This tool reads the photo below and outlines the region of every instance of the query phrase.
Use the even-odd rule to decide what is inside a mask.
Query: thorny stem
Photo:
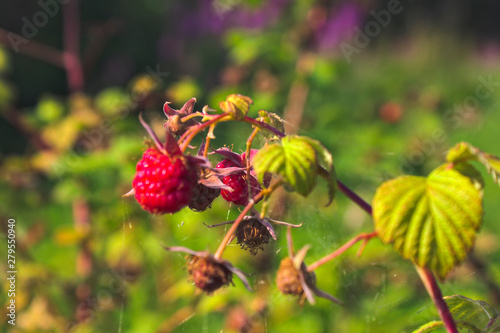
[[[351,247],[358,242],[364,240],[365,242],[373,238],[378,236],[376,232],[371,233],[364,233],[360,234],[352,239],[332,253],[326,256],[312,264],[307,266],[307,271],[311,272],[326,263],[333,259],[342,254]]]
[[[432,272],[428,269],[417,266],[415,266],[420,277],[424,285],[432,299],[445,326],[448,333],[458,333],[455,323],[446,303],[445,302],[438,284]]]
[[[223,253],[232,236],[243,219],[250,210],[255,204],[258,201],[265,196],[268,195],[278,188],[282,183],[281,179],[275,183],[268,188],[264,189],[253,198],[241,212],[228,231],[223,239],[214,255],[214,258],[221,259]]]
[[[186,137],[185,136],[183,143],[182,141],[181,151],[184,152],[188,146],[191,140],[200,132],[207,127],[217,122],[222,120],[224,118],[229,116],[229,114],[225,113],[214,116],[212,119],[191,128],[191,130],[187,132]],[[181,137],[180,141],[184,138],[182,137]]]

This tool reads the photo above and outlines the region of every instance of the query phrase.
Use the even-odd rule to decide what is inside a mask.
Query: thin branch
[[[221,242],[217,250],[214,255],[214,258],[219,259],[221,258],[224,251],[227,245],[229,240],[236,230],[239,225],[243,220],[245,216],[255,204],[257,202],[266,195],[273,192],[277,188],[282,185],[282,181],[278,181],[272,185],[267,189],[263,190],[256,195],[242,211],[231,227],[226,234],[224,238]]]
[[[224,113],[215,116],[211,119],[205,122],[190,128],[185,134],[187,134],[182,136],[181,137],[179,141],[182,141],[181,148],[182,151],[184,152],[187,148],[191,140],[200,132],[207,127],[217,122],[222,120],[227,117],[229,117],[229,114]]]
[[[427,269],[419,267],[415,265],[421,279],[436,307],[440,316],[443,321],[448,333],[458,333],[454,320],[443,298],[442,293],[436,280],[432,272]],[[354,202],[369,214],[372,216],[372,207],[365,201],[341,182],[337,181],[340,190]],[[332,259],[335,257],[345,247],[349,247],[361,239],[356,239],[362,235],[359,235],[339,249],[325,258]],[[322,264],[328,260],[324,258],[307,268],[312,271],[312,270],[320,266],[319,261]],[[362,240],[365,237],[361,237]]]
[[[365,201],[358,195],[339,180],[337,180],[337,184],[340,191],[342,192],[361,208],[371,216],[372,214],[372,208],[370,204],[369,204]]]
[[[25,54],[34,58],[65,69],[64,58],[64,54],[59,50],[41,43],[34,40],[29,40],[19,35],[0,28],[0,44],[1,44],[12,49],[17,53],[19,52]],[[12,44],[11,39],[19,40],[25,40],[26,42],[21,43],[14,45]]]
[[[415,266],[420,277],[427,291],[434,303],[443,322],[448,333],[458,333],[455,323],[446,303],[443,298],[443,296],[438,284],[432,272],[428,269]]]
[[[73,201],[72,209],[73,213],[74,227],[77,232],[84,233],[88,233],[91,227],[90,209],[87,200],[83,198],[78,198]],[[78,276],[89,276],[92,271],[93,262],[92,257],[92,253],[90,249],[89,242],[88,238],[84,238],[80,243],[80,249],[77,258],[77,263],[76,268]]]
[[[40,133],[23,118],[20,111],[12,108],[7,111],[5,115],[5,119],[15,128],[38,150],[52,150],[52,146],[45,141]]]
[[[87,30],[86,32],[89,36],[85,49],[82,56],[82,61],[83,72],[87,74],[93,72],[94,68],[105,48],[109,39],[120,32],[123,27],[123,23],[119,19],[111,18],[104,22],[92,24]]]
[[[280,131],[272,126],[263,122],[257,120],[247,116],[242,120],[259,128],[261,128],[270,131],[276,135],[280,137],[285,137],[285,134]]]
[[[63,27],[64,39],[64,52],[34,40],[28,39],[15,33],[0,29],[0,43],[12,49],[16,52],[20,52],[59,67],[65,69],[67,75],[69,91],[75,92],[83,90],[84,84],[84,80],[82,68],[79,56],[80,28],[79,0],[73,0],[64,6],[63,11],[64,29]],[[13,40],[17,41],[14,46]]]
[[[351,247],[358,242],[364,240],[365,242],[372,238],[377,237],[377,232],[371,233],[363,233],[355,237],[342,246],[332,253],[326,256],[312,264],[308,266],[307,270],[310,272],[314,271],[314,270],[333,259],[342,254]]]
[[[63,11],[63,18],[64,26],[63,30],[64,34],[64,66],[66,70],[69,89],[72,92],[81,91],[84,87],[84,78],[79,54],[80,32],[79,0],[73,0],[64,6]]]

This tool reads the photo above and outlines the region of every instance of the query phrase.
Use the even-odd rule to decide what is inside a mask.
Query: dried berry
[[[254,256],[259,250],[263,250],[263,245],[269,243],[270,233],[268,229],[256,218],[252,218],[243,221],[238,227],[236,231],[237,243],[240,244],[241,248],[249,251]]]
[[[209,257],[191,256],[188,262],[188,272],[196,286],[200,289],[209,294],[222,287],[232,283],[232,272],[222,264],[213,260]]]
[[[211,206],[212,202],[220,195],[220,190],[218,189],[208,187],[202,184],[198,183],[194,188],[192,197],[189,203],[189,208],[195,211],[204,211]]]
[[[165,247],[166,251],[181,252],[190,255],[187,265],[188,267],[188,272],[197,287],[209,294],[223,286],[228,285],[229,283],[233,284],[232,279],[233,274],[237,276],[243,283],[248,290],[251,291],[250,286],[246,278],[246,274],[239,269],[233,266],[229,261],[218,258],[205,251],[199,252],[183,247]]]
[[[340,304],[342,303],[341,301],[329,294],[324,292],[316,287],[316,277],[313,271],[309,271],[304,262],[305,256],[309,248],[309,244],[305,246],[296,253],[293,249],[293,241],[291,235],[291,227],[288,227],[287,236],[288,250],[290,257],[286,258],[281,261],[279,269],[277,273],[277,285],[279,289],[283,294],[293,295],[299,297],[299,302],[302,306],[306,298],[311,304],[315,303],[314,295],[325,298],[333,302]]]
[[[302,303],[305,298],[304,291],[300,279],[299,272],[294,266],[292,259],[287,257],[281,261],[280,266],[277,272],[277,285],[279,290],[284,294],[298,296],[301,302]]]

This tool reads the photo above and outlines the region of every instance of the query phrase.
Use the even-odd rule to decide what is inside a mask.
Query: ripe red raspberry
[[[154,148],[149,148],[143,155],[142,159],[138,163],[136,169],[136,174],[133,181],[133,187],[135,191],[135,197],[143,209],[155,214],[173,213],[178,211],[190,202],[193,193],[193,189],[197,182],[197,174],[194,168],[190,168],[182,155],[170,157],[160,152]]]
[[[259,193],[262,189],[259,183],[256,178],[250,175],[249,187],[247,181],[247,176],[246,172],[242,171],[237,173],[226,176],[222,178],[222,182],[233,189],[232,191],[226,190],[221,190],[221,194],[224,199],[229,202],[233,202],[234,204],[246,206],[249,202],[249,193],[252,198]],[[216,166],[216,168],[241,167],[229,159],[225,159]]]

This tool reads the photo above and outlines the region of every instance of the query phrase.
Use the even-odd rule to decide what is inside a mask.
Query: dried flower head
[[[192,98],[186,102],[180,110],[176,110],[170,107],[168,101],[164,105],[164,113],[168,118],[164,126],[168,131],[174,135],[179,136],[186,132],[188,128],[198,123],[191,118],[182,119],[185,117],[193,113],[194,104],[196,103],[196,98]]]
[[[291,228],[289,227],[287,231],[287,238],[289,257],[282,260],[277,275],[277,283],[278,289],[284,294],[299,296],[299,302],[302,306],[306,298],[311,304],[315,303],[314,295],[325,298],[340,305],[342,302],[336,298],[320,290],[316,286],[316,278],[314,272],[309,272],[306,265],[303,261],[310,246],[305,246],[295,254],[293,247],[293,241],[291,235]]]
[[[302,306],[307,297],[305,291],[310,288],[319,296],[315,291],[316,287],[315,288],[316,278],[314,272],[308,272],[307,268],[303,262],[299,268],[296,267],[292,258],[288,257],[281,261],[277,274],[277,285],[279,290],[284,294],[296,296],[299,298],[299,302]]]
[[[188,268],[188,272],[196,286],[208,294],[210,294],[221,287],[229,285],[232,281],[232,272],[222,264],[219,263],[209,257],[190,256],[187,266]]]
[[[243,221],[237,228],[236,233],[237,242],[241,247],[241,248],[249,251],[253,255],[257,254],[258,250],[263,250],[263,245],[269,243],[269,239],[271,235],[268,229],[256,218],[252,218]]]
[[[193,189],[193,195],[188,205],[191,210],[201,212],[211,207],[212,202],[220,195],[220,189],[208,187],[199,182]]]
[[[277,284],[278,288],[283,294],[290,295],[299,296],[301,299],[304,294],[304,292],[301,284],[298,270],[294,266],[292,259],[288,257],[281,260],[280,266],[277,272]]]
[[[245,216],[236,230],[235,235],[236,233],[237,242],[241,247],[242,249],[247,250],[254,256],[259,250],[263,250],[263,245],[269,243],[269,237],[271,237],[275,240],[277,239],[276,234],[271,224],[272,223],[283,225],[290,227],[297,228],[302,226],[302,224],[296,225],[281,221],[275,220],[268,218],[260,218],[258,211],[252,210],[253,216]],[[233,223],[235,222],[234,220],[212,225],[205,225],[210,228]]]
[[[188,272],[195,285],[201,290],[210,295],[221,287],[233,284],[232,279],[233,274],[237,276],[243,283],[247,289],[251,291],[250,286],[243,272],[235,267],[229,262],[225,260],[216,258],[208,252],[203,251],[199,252],[183,247],[165,247],[166,251],[178,252],[182,252],[190,255],[187,264]]]

